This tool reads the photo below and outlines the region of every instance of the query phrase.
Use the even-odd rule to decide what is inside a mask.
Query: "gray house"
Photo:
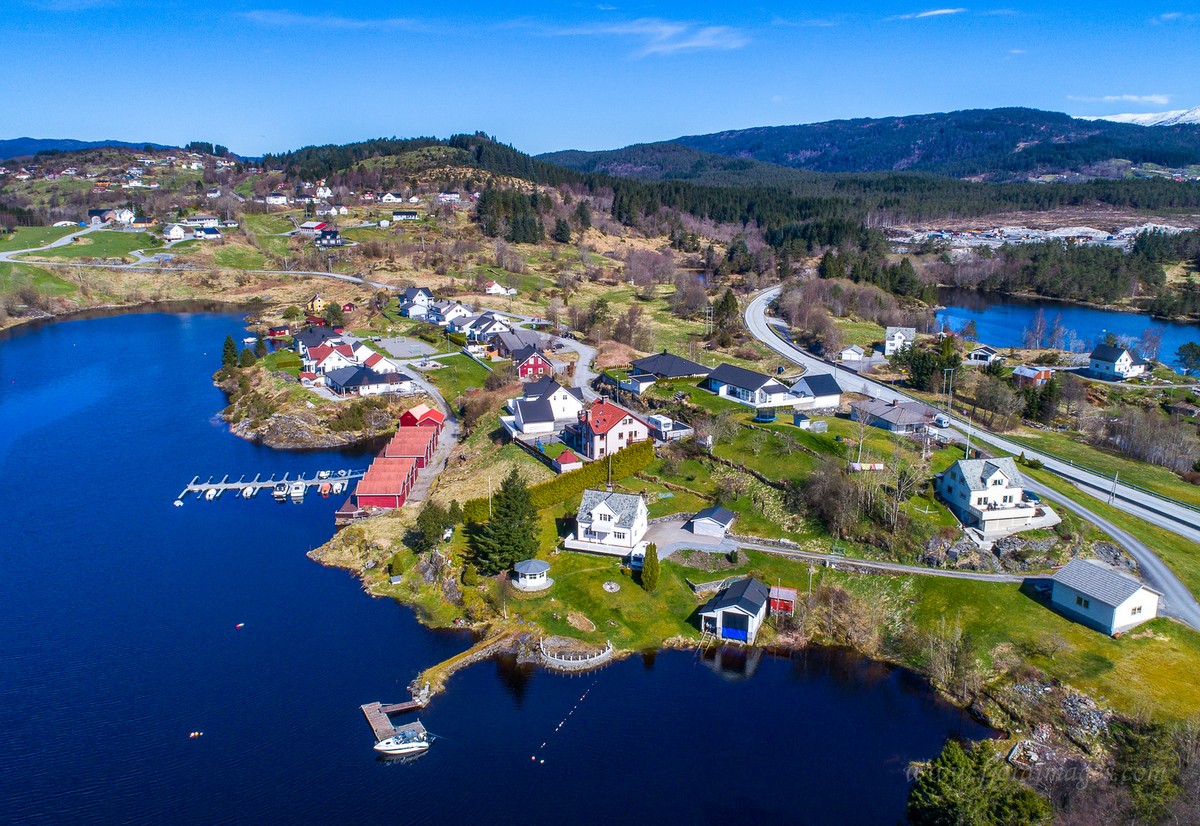
[[[911,433],[919,430],[932,421],[933,411],[927,405],[917,402],[900,402],[894,403],[876,399],[871,399],[851,403],[851,420],[856,421],[866,420],[868,424],[895,433]]]
[[[1128,575],[1117,571],[1097,561],[1074,559],[1054,574],[1051,597],[1051,603],[1055,609],[1080,623],[1110,635],[1116,635],[1156,617],[1161,594]]]
[[[696,513],[687,524],[693,534],[718,537],[723,539],[736,517],[735,513],[722,506],[711,506]]]

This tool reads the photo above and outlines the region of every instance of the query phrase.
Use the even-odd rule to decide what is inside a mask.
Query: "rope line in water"
[[[579,699],[562,720],[556,726],[553,733],[558,733],[569,719],[579,707],[596,684],[597,680],[581,695]],[[540,765],[545,763],[544,757],[539,758],[536,752],[530,759]],[[547,740],[542,743],[538,750],[539,752],[545,750],[550,740]]]

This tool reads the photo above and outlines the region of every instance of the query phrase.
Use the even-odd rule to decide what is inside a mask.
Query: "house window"
[[[1130,613],[1134,616],[1138,615],[1142,613],[1143,607],[1139,605],[1133,608]]]
[[[1076,601],[1076,605],[1086,609],[1090,607],[1090,600],[1084,598],[1080,596],[1077,596]]]
[[[1003,484],[1003,480],[1001,479],[994,479],[992,482],[992,486],[1002,486]]]
[[[621,531],[613,531],[613,535],[615,539],[624,540],[626,536],[625,532]]]
[[[603,513],[598,515],[599,521],[606,522],[612,522],[612,515],[610,514]]]

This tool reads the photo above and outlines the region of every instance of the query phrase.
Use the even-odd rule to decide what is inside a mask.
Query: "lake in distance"
[[[370,458],[350,452],[280,452],[234,438],[215,416],[225,401],[210,381],[225,335],[245,335],[235,315],[146,313],[57,322],[0,337],[0,504],[8,535],[0,555],[0,821],[8,823],[356,823],[494,823],[729,822],[770,817],[793,823],[895,823],[904,811],[907,763],[936,755],[947,737],[982,738],[990,733],[908,673],[843,652],[815,649],[788,658],[763,656],[749,678],[682,651],[632,657],[592,674],[570,678],[497,660],[462,671],[419,717],[440,738],[426,755],[407,765],[378,760],[359,704],[407,700],[407,685],[420,670],[470,646],[466,634],[425,630],[403,605],[367,596],[352,575],[310,562],[305,553],[329,538],[338,501],[311,496],[301,505],[277,504],[269,496],[171,505],[189,479],[365,467]]]

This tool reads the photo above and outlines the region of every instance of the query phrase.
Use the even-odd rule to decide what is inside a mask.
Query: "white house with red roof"
[[[308,349],[307,353],[302,360],[305,372],[324,373],[345,367],[359,366],[360,362],[350,345],[340,343],[335,345],[326,344]]]
[[[592,460],[598,460],[630,445],[650,438],[648,423],[632,412],[607,400],[597,401],[590,409],[580,413],[578,424],[569,429],[583,455]]]

